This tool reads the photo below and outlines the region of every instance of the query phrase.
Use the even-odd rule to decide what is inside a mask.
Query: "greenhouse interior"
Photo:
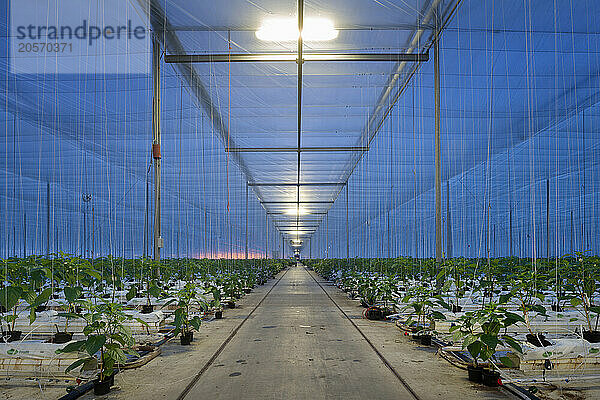
[[[513,399],[569,400],[600,399],[600,147],[600,2],[593,0],[128,0],[4,0],[0,12],[0,108],[3,150],[0,175],[0,387],[1,399]]]

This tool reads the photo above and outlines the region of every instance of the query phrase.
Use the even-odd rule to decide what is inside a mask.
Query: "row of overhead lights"
[[[267,18],[255,34],[259,40],[277,42],[286,42],[297,41],[301,37],[303,41],[328,41],[338,38],[339,31],[335,29],[332,21],[325,18],[321,18],[311,17],[304,19],[302,32],[299,31],[296,18],[287,17]],[[287,215],[299,216],[308,214],[308,211],[302,207],[297,207],[286,211]],[[302,240],[297,238],[291,241],[293,247],[302,247]],[[296,230],[288,232],[293,235],[302,235],[308,233],[304,231]]]

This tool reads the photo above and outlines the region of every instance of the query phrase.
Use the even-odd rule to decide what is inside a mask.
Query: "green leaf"
[[[95,355],[102,347],[106,342],[106,336],[102,335],[90,335],[87,339],[86,343],[85,344],[85,348],[88,354],[91,356]]]
[[[85,272],[88,275],[98,280],[102,280],[102,276],[101,275],[98,271],[91,269],[86,269]]]
[[[129,301],[136,297],[137,297],[137,288],[136,286],[132,286],[129,291],[128,291],[126,295],[126,299]]]
[[[515,364],[512,359],[506,356],[502,356],[504,357],[500,357],[499,359],[502,363],[505,366],[511,368],[515,367]]]
[[[68,373],[74,369],[78,367],[83,365],[86,362],[87,358],[83,358],[77,360],[71,364],[65,369],[65,373]]]
[[[570,302],[573,307],[576,307],[582,304],[582,300],[579,298],[574,298],[576,297],[572,298],[571,298]]]
[[[473,358],[475,359],[479,358],[481,351],[482,347],[482,343],[479,341],[475,341],[466,346],[468,351]]]
[[[482,334],[484,335],[481,335],[480,340],[490,349],[494,351],[496,347],[500,342],[497,336],[490,335],[486,334]]]
[[[0,304],[6,308],[6,310],[12,310],[17,304],[23,293],[22,287],[14,286],[8,286],[0,289]]]
[[[600,352],[600,349],[596,348],[591,348],[589,351],[590,354],[595,354]]]
[[[446,318],[444,314],[438,311],[433,311],[431,314],[431,319],[436,320],[445,320]]]
[[[65,287],[63,291],[64,291],[65,297],[68,302],[71,303],[75,302],[81,295],[83,293],[83,289],[80,287],[67,287],[69,286]]]
[[[591,306],[590,308],[589,306],[589,311],[596,314],[600,314],[600,306]]]
[[[196,316],[189,321],[190,325],[191,326],[197,331],[201,330],[200,329],[201,323],[202,322],[200,318],[197,316]]]
[[[52,294],[53,291],[52,288],[47,288],[41,292],[35,299],[31,305],[31,307],[36,307],[43,304],[47,302]]]
[[[519,342],[510,336],[506,335],[502,335],[502,340],[505,342],[512,348],[518,352],[522,354],[523,352],[522,348]]]
[[[57,355],[58,354],[63,353],[68,353],[78,351],[82,351],[85,345],[86,341],[75,341],[77,342],[72,342],[67,344],[64,348],[56,350]]]

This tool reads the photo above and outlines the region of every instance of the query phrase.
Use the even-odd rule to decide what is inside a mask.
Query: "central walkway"
[[[330,300],[304,267],[291,267],[252,316],[198,381],[185,398],[190,399],[395,399],[411,399],[412,397],[373,351],[359,333]]]

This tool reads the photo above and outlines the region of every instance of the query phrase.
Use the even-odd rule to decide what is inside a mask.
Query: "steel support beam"
[[[160,115],[161,111],[160,100],[160,62],[161,48],[160,43],[155,34],[152,38],[152,77],[153,87],[152,110],[152,146],[154,169],[154,230],[153,234],[154,252],[154,261],[160,261],[160,249],[162,248],[161,225],[161,158],[160,154],[161,138],[161,126]],[[160,271],[158,270],[153,272],[158,276]]]
[[[309,183],[289,183],[291,182],[279,183],[274,182],[272,183],[248,183],[248,186],[267,187],[286,187],[309,186],[342,186],[345,184],[342,182],[331,182]]]
[[[267,211],[267,214],[272,215],[287,215],[291,217],[295,217],[295,215],[291,215],[285,212],[275,212]],[[303,215],[303,216],[310,215],[325,215],[328,213],[326,212],[308,212]]]
[[[346,211],[345,215],[346,219],[346,259],[349,260],[349,191],[348,193],[349,187],[350,186],[346,185],[346,199],[345,197],[346,203],[345,201]]]
[[[370,150],[368,147],[354,146],[350,147],[302,147],[299,149],[296,147],[272,147],[254,148],[250,148],[230,147],[229,149],[225,149],[226,152],[236,153],[249,152],[291,152],[295,153],[300,152],[362,152]]]
[[[270,63],[279,62],[298,62],[298,54],[281,52],[282,53],[250,53],[222,54],[173,54],[165,56],[165,63],[227,63],[232,62],[239,63],[250,62],[254,63],[259,62],[266,62]],[[428,53],[302,53],[300,59],[304,62],[412,62],[426,62],[430,59]]]
[[[247,183],[246,187],[245,198],[245,258],[247,261],[248,257],[248,198],[249,186]]]
[[[261,201],[261,204],[331,204],[335,202],[333,201],[302,201],[296,202],[298,201]]]
[[[441,163],[440,124],[440,97],[439,42],[439,36],[437,36],[434,45],[434,92],[435,136],[434,140],[435,144],[435,230],[436,248],[435,252],[436,256],[436,264],[440,267],[442,259],[442,225],[441,202]]]

